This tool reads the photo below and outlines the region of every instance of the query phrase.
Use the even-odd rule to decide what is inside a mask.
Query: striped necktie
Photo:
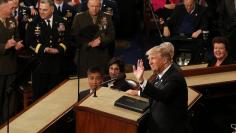
[[[156,88],[160,85],[161,81],[160,76],[159,78],[158,74],[155,80],[154,85]]]

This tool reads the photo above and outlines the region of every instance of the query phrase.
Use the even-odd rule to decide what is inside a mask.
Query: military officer
[[[53,14],[54,4],[52,0],[40,0],[39,14],[40,16],[29,23],[28,28],[26,34],[26,42],[30,43],[36,54],[39,60],[39,63],[37,67],[33,72],[32,77],[33,96],[33,100],[35,100],[47,92],[64,79],[64,73],[63,69],[64,59],[64,55],[67,49],[66,42],[68,36],[67,30],[64,19],[60,17]]]
[[[87,69],[91,66],[95,66],[96,65],[101,67],[105,70],[107,62],[108,62],[110,58],[109,51],[109,46],[114,40],[115,36],[115,32],[113,24],[111,18],[111,16],[104,13],[100,10],[101,8],[101,1],[99,0],[89,0],[87,6],[88,6],[88,10],[84,12],[77,14],[74,19],[72,26],[72,34],[80,51],[80,52],[76,54],[79,55],[79,60],[78,65],[80,73],[80,76],[86,76]],[[80,34],[86,34],[84,35],[88,38],[86,39],[81,39],[83,40],[82,42],[80,37],[77,36]],[[90,26],[92,25],[97,25],[95,26]],[[80,33],[83,31],[85,33]]]
[[[23,46],[22,41],[19,41],[18,38],[17,24],[15,18],[11,16],[11,14],[14,8],[14,4],[15,4],[13,0],[0,0],[0,124],[6,120],[7,120],[8,116],[13,116],[16,111],[15,100],[13,100],[17,97],[15,96],[16,90],[12,88],[14,82],[16,77],[17,69],[17,58],[16,51],[20,50]],[[7,111],[7,110],[9,109],[9,115]]]
[[[66,18],[67,24],[70,30],[73,20],[73,19],[76,13],[74,12],[76,12],[74,8],[68,4],[63,0],[54,0],[54,15],[57,15],[63,17],[65,20]],[[67,75],[76,75],[76,66],[74,62],[74,56],[76,51],[76,47],[72,46],[73,45],[68,45],[67,47],[66,58],[66,62],[65,67]]]

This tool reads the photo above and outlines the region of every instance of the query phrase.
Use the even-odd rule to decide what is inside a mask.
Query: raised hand
[[[142,59],[139,59],[137,62],[137,68],[134,64],[133,69],[133,73],[138,82],[141,83],[144,81],[144,76],[143,78],[144,71],[144,67]]]

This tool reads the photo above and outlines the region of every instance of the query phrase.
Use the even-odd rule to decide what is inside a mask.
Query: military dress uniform
[[[80,51],[77,53],[79,62],[78,63],[79,70],[80,74],[80,76],[86,76],[87,69],[92,66],[98,66],[105,70],[107,69],[105,69],[110,58],[109,51],[109,46],[112,41],[114,41],[115,36],[115,32],[113,24],[111,18],[111,16],[106,14],[102,12],[99,12],[96,18],[91,16],[87,10],[86,12],[82,12],[76,15],[73,22],[72,27],[72,34],[74,37],[77,46]],[[88,42],[91,41],[97,37],[91,39],[88,41],[84,41],[77,35],[81,34],[80,31],[88,26],[96,24],[99,28],[97,35],[101,37],[101,43],[100,45],[96,47],[92,47],[88,45]],[[87,33],[89,37],[87,38],[91,38],[92,34],[90,37],[89,32],[95,31],[94,30],[94,28],[89,31],[88,29],[88,33]]]
[[[54,15],[57,15],[64,18],[66,21],[68,26],[66,27],[70,28],[67,30],[70,30],[73,20],[74,17],[76,13],[73,7],[64,2],[62,4],[58,5],[57,6],[54,2]],[[70,45],[67,46],[67,51],[65,57],[66,55],[66,66],[65,66],[67,76],[68,75],[75,75],[76,73],[76,66],[74,62],[74,57],[76,50],[76,48],[74,46]]]
[[[14,38],[14,39],[18,38],[17,24],[15,19],[16,18],[12,17],[6,20],[0,19],[0,124],[6,120],[7,118],[7,111],[6,113],[7,107],[7,100],[9,97],[9,114],[10,116],[14,114],[16,110],[15,111],[14,96],[15,90],[11,88],[11,86],[14,81],[16,77],[17,67],[17,57],[15,48],[13,47],[9,49],[5,49],[6,44],[9,39]]]
[[[26,34],[26,41],[31,44],[32,49],[34,49],[36,56],[38,59],[39,63],[38,65],[33,72],[32,76],[33,98],[35,100],[47,92],[64,79],[64,72],[63,68],[64,60],[64,55],[66,51],[67,47],[65,42],[66,42],[68,36],[67,29],[65,24],[65,20],[59,16],[53,15],[53,21],[51,26],[47,25],[46,21],[38,17],[35,19],[30,23],[29,22],[28,28]],[[56,54],[53,54],[45,53],[45,49],[46,47],[55,48],[60,52]]]

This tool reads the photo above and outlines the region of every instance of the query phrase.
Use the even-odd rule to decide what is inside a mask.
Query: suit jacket
[[[6,28],[4,25],[0,20],[0,65],[0,75],[4,75],[11,74],[15,73],[17,69],[17,63],[16,61],[17,57],[16,53],[15,48],[11,48],[6,50],[5,47],[6,44],[8,40],[12,38],[14,35],[14,38],[18,38],[17,25],[15,18],[11,17],[13,18],[6,19]],[[12,29],[9,29],[9,28],[11,24],[15,25],[16,26]]]
[[[66,18],[69,25],[71,26],[71,25],[73,21],[74,15],[75,17],[76,12],[73,7],[64,2],[62,7],[62,11],[59,11],[54,3],[54,15],[56,15]]]
[[[53,21],[52,28],[49,28],[44,20],[39,17],[35,19],[30,23],[29,22],[28,28],[26,32],[26,41],[34,50],[39,60],[39,70],[41,73],[45,73],[52,74],[59,73],[63,71],[64,63],[64,55],[66,51],[67,45],[66,43],[68,39],[68,35],[67,30],[65,23],[65,22],[61,17],[54,15],[53,17]],[[59,50],[59,54],[49,54],[44,52],[44,51],[46,47],[50,47],[55,48]],[[65,27],[65,30],[61,36],[59,33],[58,28],[61,22]],[[35,35],[37,28],[39,28],[40,29],[39,36]]]
[[[150,104],[151,121],[150,128],[149,128],[151,132],[166,133],[184,133],[185,131],[185,122],[187,115],[187,102],[188,98],[187,87],[185,80],[183,76],[179,71],[179,70],[176,65],[171,64],[171,66],[163,76],[160,81],[158,85],[155,87],[153,83],[148,82],[142,93],[143,93],[150,97],[151,101]]]
[[[115,32],[112,21],[110,16],[105,14],[102,12],[98,13],[97,20],[95,24],[98,25],[99,29],[98,34],[101,38],[101,44],[98,46],[93,48],[88,45],[88,42],[84,41],[81,41],[81,38],[77,35],[79,35],[81,30],[89,26],[93,25],[93,21],[91,16],[89,14],[87,10],[86,12],[78,13],[75,17],[72,26],[72,35],[75,40],[75,44],[74,44],[79,50],[80,48],[80,52],[78,53],[80,62],[79,63],[81,76],[86,76],[87,69],[92,66],[99,66],[105,70],[108,60],[109,62],[110,57],[108,49],[110,44],[114,41],[115,36]],[[104,20],[104,17],[107,21],[106,28],[101,27],[102,25],[102,20]],[[91,29],[92,31],[95,29]],[[88,33],[86,34],[90,34],[92,33]]]
[[[80,94],[80,100],[81,100],[86,97],[86,96],[90,94],[90,89],[86,89],[88,90],[81,91]]]

